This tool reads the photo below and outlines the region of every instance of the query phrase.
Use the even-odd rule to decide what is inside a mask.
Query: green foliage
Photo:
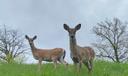
[[[10,64],[0,63],[0,76],[89,76],[88,73],[87,69],[83,64],[83,66],[80,72],[78,73],[74,66],[75,65],[69,65],[67,69],[64,65],[59,64],[57,67],[57,69],[54,68],[53,64],[42,64],[41,71],[38,71],[38,65],[32,64]],[[102,61],[95,61],[94,68],[93,72],[92,72],[91,76],[127,76],[128,74],[128,64],[119,63],[115,63]]]

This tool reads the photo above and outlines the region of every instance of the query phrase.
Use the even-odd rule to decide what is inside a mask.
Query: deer
[[[59,48],[47,49],[41,49],[37,48],[34,44],[34,40],[38,37],[36,35],[32,38],[31,38],[26,35],[25,36],[25,37],[28,41],[31,48],[31,49],[34,59],[38,60],[38,65],[39,63],[38,67],[39,71],[41,66],[42,61],[53,62],[54,64],[54,68],[56,68],[57,61],[65,65],[69,64],[64,60],[66,52],[63,48]]]
[[[63,24],[64,29],[69,33],[69,39],[70,45],[69,43],[70,47],[70,56],[73,61],[74,65],[78,67],[76,68],[79,68],[79,72],[82,65],[83,63],[87,68],[89,73],[90,71],[91,73],[93,66],[93,61],[95,56],[95,52],[94,52],[93,48],[89,47],[90,46],[82,47],[78,45],[77,46],[76,36],[76,32],[81,28],[81,24],[76,25],[74,28],[70,28],[67,24]]]

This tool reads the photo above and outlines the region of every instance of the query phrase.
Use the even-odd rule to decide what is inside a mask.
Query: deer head
[[[66,24],[64,24],[64,28],[67,32],[68,30],[69,36],[69,37],[73,39],[74,38],[75,38],[76,31],[77,31],[81,28],[81,24],[76,25],[75,28],[71,28]]]
[[[25,37],[28,41],[30,45],[30,47],[33,43],[33,42],[37,37],[38,36],[33,36],[35,37],[31,38],[26,35],[25,36]]]

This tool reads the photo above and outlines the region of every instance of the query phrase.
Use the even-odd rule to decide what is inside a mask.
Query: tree
[[[98,37],[98,42],[97,42],[93,44],[98,50],[98,57],[104,57],[110,59],[115,62],[124,62],[128,60],[128,36],[127,27],[127,23],[121,21],[117,18],[114,18],[112,21],[106,20],[103,22],[98,23],[97,26],[94,26],[93,29],[94,34]]]
[[[25,53],[26,50],[23,48],[25,48],[24,39],[23,39],[21,34],[20,34],[18,30],[10,29],[12,28],[7,28],[7,26],[5,25],[2,27],[0,27],[0,59],[5,61],[9,63],[11,63],[15,61],[15,57],[16,58],[24,53]]]

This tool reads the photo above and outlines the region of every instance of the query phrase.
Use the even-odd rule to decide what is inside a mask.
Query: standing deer
[[[83,64],[85,64],[89,72],[91,72],[93,67],[93,60],[95,56],[94,50],[90,47],[82,47],[77,45],[76,39],[75,34],[76,36],[76,31],[77,31],[81,28],[81,24],[78,24],[75,28],[71,28],[66,24],[64,24],[64,28],[67,32],[68,30],[69,35],[70,45],[70,51],[71,51],[70,55],[76,67],[77,62],[79,64],[78,68],[79,66],[79,71],[83,62]]]
[[[56,68],[57,61],[59,61],[59,62],[64,64],[67,65],[66,61],[64,61],[65,56],[65,52],[66,53],[64,49],[60,48],[48,49],[42,49],[36,48],[33,41],[38,37],[36,36],[32,37],[34,38],[29,38],[26,34],[25,37],[28,41],[31,48],[32,53],[34,58],[39,61],[39,65],[38,69],[40,70],[41,65],[42,61],[45,61],[52,62],[50,61],[54,62],[54,67]]]

